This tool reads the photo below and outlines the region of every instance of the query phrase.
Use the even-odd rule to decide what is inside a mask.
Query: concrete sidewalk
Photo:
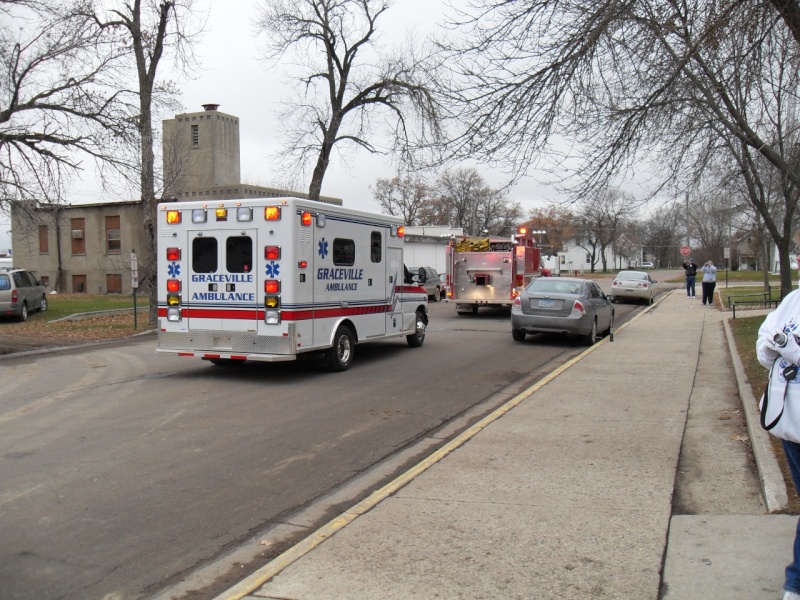
[[[707,432],[687,428],[691,410],[703,412],[706,402],[729,401],[736,396],[736,381],[722,321],[728,316],[672,292],[616,332],[614,342],[605,339],[473,427],[394,482],[376,492],[218,598],[318,600],[323,599],[513,598],[778,599],[798,517],[767,514],[787,502],[782,480],[765,435],[756,425],[750,434],[759,473],[743,468],[756,490],[743,500],[746,511],[721,509],[720,514],[673,515],[673,494],[685,436],[710,456],[726,452],[725,443],[742,444],[743,440],[723,440],[717,448],[702,448]],[[738,483],[735,466],[727,489],[697,486],[699,495],[747,494],[748,482]]]

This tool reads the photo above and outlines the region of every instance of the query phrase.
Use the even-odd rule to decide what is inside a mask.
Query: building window
[[[192,147],[195,148],[199,147],[199,125],[191,125],[191,139]]]
[[[39,225],[39,254],[47,254],[49,251],[49,231],[47,225]]]
[[[120,216],[106,216],[105,219],[106,241],[106,252],[109,254],[121,254],[121,241],[120,220]]]
[[[85,246],[85,219],[81,218],[76,219],[71,219],[71,245],[72,255],[85,255],[86,251]]]
[[[107,293],[112,294],[110,293],[122,294],[122,274],[106,274],[106,285]]]
[[[72,275],[72,289],[73,293],[88,293],[86,275]]]
[[[49,276],[44,275],[46,276],[41,276],[40,280],[45,287],[49,286]]]
[[[591,255],[588,253],[586,254],[585,263],[590,264],[591,262]]]

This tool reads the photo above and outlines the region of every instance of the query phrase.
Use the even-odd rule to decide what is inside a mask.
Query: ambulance
[[[401,219],[298,198],[281,198],[159,203],[157,213],[158,352],[200,358],[217,365],[235,365],[249,361],[293,361],[302,353],[323,352],[329,370],[344,371],[352,364],[356,344],[404,336],[411,348],[423,345],[428,319],[426,290],[405,279],[403,257],[404,227]]]

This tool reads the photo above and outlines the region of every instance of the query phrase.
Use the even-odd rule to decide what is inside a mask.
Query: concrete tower
[[[163,197],[180,197],[184,191],[240,184],[240,151],[239,118],[220,112],[217,104],[204,104],[202,112],[180,114],[163,121],[163,164],[165,188]]]

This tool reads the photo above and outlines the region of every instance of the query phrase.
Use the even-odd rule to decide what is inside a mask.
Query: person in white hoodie
[[[715,285],[716,287],[716,274],[717,268],[710,259],[700,268],[703,274],[702,283],[702,304],[711,306],[713,304]]]
[[[793,365],[800,365],[800,346],[795,335],[800,336],[800,289],[793,291],[785,297],[775,311],[768,314],[759,329],[756,345],[756,351],[759,362],[766,368],[770,369],[777,358],[782,358]],[[793,561],[786,567],[782,600],[800,600],[800,519],[796,531],[793,549]],[[784,439],[782,443],[795,488],[800,494],[800,444]],[[786,382],[793,387],[800,384],[800,376]],[[780,344],[785,338],[785,346]]]

